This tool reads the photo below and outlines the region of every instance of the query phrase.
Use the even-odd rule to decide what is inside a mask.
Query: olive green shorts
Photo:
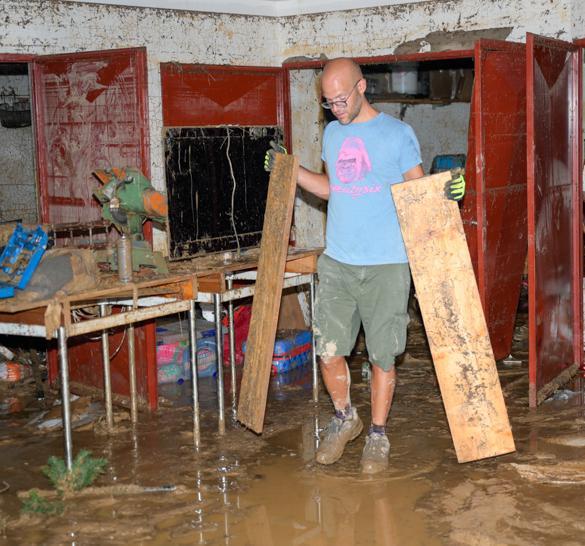
[[[394,365],[395,357],[403,353],[406,345],[406,334],[409,318],[407,309],[410,289],[410,273],[408,264],[394,264],[358,266],[341,263],[324,254],[318,259],[318,270],[319,282],[317,292],[314,329],[318,355],[324,358],[335,356],[349,356],[354,346],[360,325],[363,322],[366,339],[366,345],[371,363],[388,372]]]

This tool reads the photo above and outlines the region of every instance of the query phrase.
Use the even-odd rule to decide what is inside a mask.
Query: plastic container
[[[204,337],[197,341],[197,361],[198,377],[209,377],[215,375],[217,372],[217,346],[215,337]]]
[[[35,230],[26,229],[18,222],[0,257],[0,297],[13,297],[15,288],[24,289],[32,276],[43,255],[48,243],[48,236],[39,225]]]
[[[285,373],[304,365],[310,360],[312,348],[312,335],[310,330],[279,330],[276,337],[272,363],[272,373],[275,374]],[[246,350],[246,344],[244,343],[243,347],[244,353]]]
[[[442,154],[434,157],[430,170],[430,174],[433,174],[457,168],[465,168],[466,158],[466,154]]]
[[[175,318],[157,321],[157,345],[156,349],[157,361],[157,376],[159,384],[165,384],[191,380],[190,348],[188,328],[188,320],[181,321]],[[197,346],[197,355],[198,377],[212,376],[216,371],[216,354],[215,329],[213,324],[199,319],[196,322]]]
[[[32,374],[30,367],[24,365],[17,362],[10,361],[0,363],[0,381],[11,382],[17,382],[21,380],[31,376]]]
[[[394,93],[414,95],[418,93],[418,63],[414,62],[407,63],[400,63],[393,66],[391,75],[392,89]]]

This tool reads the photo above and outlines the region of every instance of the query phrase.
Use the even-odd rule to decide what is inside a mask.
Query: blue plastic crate
[[[312,333],[308,330],[279,330],[276,337],[273,355],[272,366],[272,374],[278,374],[285,373],[304,365],[310,360],[312,348]],[[246,344],[244,341],[243,348],[243,352],[246,353]]]
[[[39,226],[33,230],[26,229],[18,222],[0,257],[0,298],[13,297],[15,288],[24,289],[32,276],[43,255],[48,243],[48,234]]]
[[[466,154],[445,154],[443,155],[438,155],[434,157],[430,170],[430,174],[433,174],[446,171],[457,168],[465,168],[466,158]]]

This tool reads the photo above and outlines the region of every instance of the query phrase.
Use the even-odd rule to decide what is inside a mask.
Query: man
[[[335,415],[325,429],[316,457],[320,464],[332,464],[342,456],[346,444],[359,436],[363,429],[363,423],[350,402],[350,375],[346,359],[353,349],[359,328],[363,322],[369,358],[372,365],[371,390],[371,422],[361,460],[362,473],[377,473],[387,468],[390,444],[385,430],[396,381],[394,359],[405,350],[408,317],[407,308],[410,286],[410,274],[407,257],[390,189],[390,185],[423,176],[419,144],[413,131],[407,124],[374,109],[365,97],[366,83],[359,66],[352,59],[338,58],[325,64],[321,80],[323,107],[331,110],[337,120],[328,124],[324,132],[322,157],[327,168],[324,175],[300,167],[297,183],[304,189],[328,201],[326,236],[326,248],[318,263],[319,282],[314,330],[323,380],[334,405]],[[450,198],[461,199],[464,190],[462,178],[445,188]],[[266,169],[270,170],[275,150],[267,152]]]

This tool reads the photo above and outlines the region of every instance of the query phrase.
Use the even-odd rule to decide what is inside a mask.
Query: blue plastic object
[[[445,154],[443,155],[438,155],[434,157],[430,170],[430,174],[434,174],[445,171],[457,168],[465,168],[466,158],[466,154]]]
[[[26,229],[18,222],[0,257],[0,298],[13,297],[15,288],[24,289],[30,280],[43,255],[48,243],[48,234],[39,226],[33,230]]]
[[[286,373],[307,363],[310,359],[312,348],[312,333],[308,330],[281,330],[277,332],[274,349],[272,363],[272,374]],[[244,341],[243,348],[243,352],[246,353],[246,344]]]

